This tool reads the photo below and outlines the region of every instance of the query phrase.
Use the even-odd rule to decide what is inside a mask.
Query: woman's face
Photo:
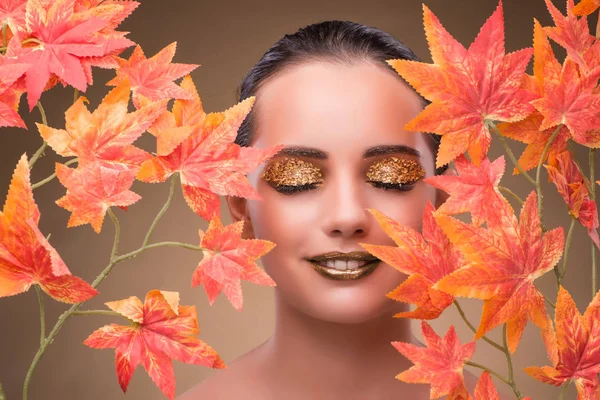
[[[384,232],[368,209],[376,209],[400,223],[421,231],[423,210],[428,200],[435,204],[435,189],[418,178],[416,183],[405,186],[409,191],[383,189],[372,182],[391,176],[393,180],[409,181],[420,174],[424,177],[434,175],[434,155],[425,134],[404,131],[403,126],[423,109],[419,98],[393,72],[369,63],[344,66],[320,62],[313,62],[286,69],[263,86],[257,95],[257,114],[258,124],[251,146],[264,148],[278,144],[312,149],[322,157],[278,155],[257,168],[248,178],[263,200],[228,199],[230,211],[238,201],[236,220],[246,216],[250,237],[272,241],[277,246],[261,258],[265,269],[275,281],[280,296],[295,308],[318,319],[343,323],[358,323],[401,309],[404,305],[384,296],[405,279],[405,275],[383,262],[370,274],[354,280],[336,280],[325,277],[315,269],[307,259],[328,252],[365,251],[358,243],[395,246],[394,242]],[[286,194],[277,190],[277,184],[292,185],[316,183],[312,189]],[[365,157],[365,153],[374,148],[383,149],[398,145],[403,146],[390,153]],[[403,168],[394,167],[393,156]]]

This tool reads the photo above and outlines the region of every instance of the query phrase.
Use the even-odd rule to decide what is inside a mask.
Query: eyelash
[[[382,182],[372,181],[368,181],[372,186],[386,190],[390,190],[404,192],[408,192],[414,188],[415,183],[410,183],[398,184]],[[311,183],[307,184],[294,186],[288,185],[281,185],[274,187],[277,191],[283,194],[288,195],[294,194],[294,193],[316,189],[319,185],[315,183]]]

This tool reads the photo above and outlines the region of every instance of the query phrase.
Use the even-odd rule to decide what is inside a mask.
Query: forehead
[[[403,126],[422,110],[422,104],[418,96],[392,71],[371,63],[363,62],[351,65],[345,65],[322,62],[312,62],[286,68],[263,85],[257,93],[256,128],[251,146],[265,147],[280,143],[316,147],[329,152],[360,152],[366,147],[385,144],[403,144],[413,147],[423,153],[427,147],[422,134],[404,131]]]

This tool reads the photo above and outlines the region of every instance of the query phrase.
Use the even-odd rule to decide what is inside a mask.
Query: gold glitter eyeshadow
[[[277,186],[297,186],[309,184],[319,184],[323,182],[320,169],[312,164],[301,159],[291,158],[287,158],[278,160],[268,166],[261,175],[261,178]]]
[[[425,171],[418,162],[412,159],[407,159],[394,157],[391,157],[375,162],[371,165],[367,173],[367,178],[371,181],[400,184],[414,182],[420,179],[425,175]]]

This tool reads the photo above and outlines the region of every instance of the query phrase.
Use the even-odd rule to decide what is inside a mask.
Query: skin
[[[382,66],[367,62],[344,65],[313,61],[282,70],[257,92],[258,127],[250,146],[263,148],[278,144],[312,147],[328,153],[326,160],[301,158],[321,168],[324,183],[320,188],[287,195],[278,192],[259,176],[276,158],[270,159],[247,177],[264,200],[252,201],[236,197],[226,198],[233,221],[244,220],[244,238],[270,240],[277,246],[261,259],[265,270],[275,280],[276,322],[273,334],[267,341],[233,362],[181,396],[180,400],[205,399],[428,399],[430,385],[405,384],[393,377],[414,365],[391,346],[390,341],[417,342],[410,331],[410,320],[392,318],[395,313],[408,310],[409,306],[385,297],[407,277],[384,262],[369,276],[353,281],[333,281],[319,275],[304,258],[331,251],[365,251],[358,243],[396,246],[366,209],[376,209],[399,222],[420,231],[424,207],[430,200],[437,208],[448,196],[420,180],[407,192],[377,188],[368,183],[365,174],[372,162],[393,156],[414,158],[419,161],[427,176],[434,175],[434,152],[427,134],[404,131],[403,126],[421,111],[423,106],[416,94],[391,71]],[[395,153],[366,159],[361,156],[368,147],[401,144],[417,150],[421,157]],[[468,376],[468,388],[473,389],[473,378]],[[446,173],[456,173],[450,167]]]

